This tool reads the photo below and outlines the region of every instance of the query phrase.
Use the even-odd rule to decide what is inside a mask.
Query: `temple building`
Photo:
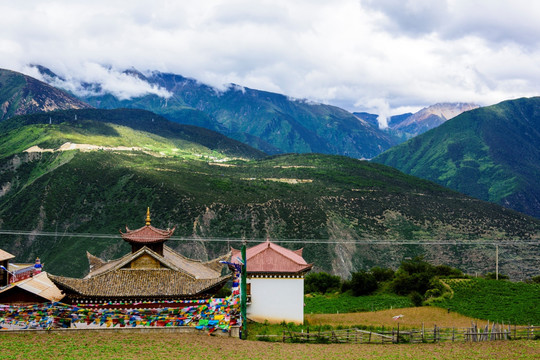
[[[42,266],[38,257],[34,264],[12,263],[8,261],[16,257],[0,248],[0,304],[8,304],[25,305],[46,302],[54,302],[62,300],[64,296],[48,277],[47,273],[42,271]]]
[[[293,251],[280,246],[267,240],[255,246],[248,248],[246,252],[247,296],[248,300],[247,311],[247,318],[259,322],[281,323],[281,321],[299,323],[304,323],[304,275],[311,270],[313,264],[308,264],[302,256],[303,249]],[[241,256],[240,250],[232,249],[232,263],[239,263]]]
[[[231,277],[231,275],[221,276],[221,270],[223,266],[220,261],[228,258],[230,253],[210,261],[204,262],[187,258],[163,244],[174,234],[175,228],[165,230],[156,228],[151,225],[150,213],[148,208],[145,226],[135,230],[131,230],[126,227],[126,231],[121,233],[123,239],[131,245],[131,252],[118,259],[106,261],[87,253],[90,266],[90,273],[84,279],[55,276],[48,276],[66,295],[64,302],[75,304],[80,303],[134,303],[178,300],[201,299],[208,298],[217,293]]]

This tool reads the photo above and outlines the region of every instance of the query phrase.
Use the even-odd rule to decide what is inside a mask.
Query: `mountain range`
[[[6,117],[0,124],[0,227],[14,232],[0,237],[0,247],[16,255],[19,261],[32,261],[39,255],[51,273],[80,277],[87,269],[86,250],[105,259],[117,257],[129,250],[115,235],[124,225],[134,228],[142,225],[146,208],[151,207],[154,226],[163,228],[177,226],[176,235],[190,240],[175,240],[172,246],[188,256],[204,260],[225,253],[237,240],[245,239],[252,243],[268,238],[294,249],[304,247],[305,259],[316,264],[315,268],[347,277],[353,271],[378,266],[398,267],[400,260],[422,254],[431,261],[459,267],[468,273],[494,271],[494,247],[485,243],[500,244],[500,270],[516,279],[536,275],[540,221],[497,205],[471,198],[428,181],[404,174],[387,166],[342,156],[317,154],[289,154],[266,157],[264,153],[214,131],[171,121],[155,113],[134,109],[105,110],[84,108]],[[186,120],[191,116],[212,118],[196,108],[186,108]],[[465,113],[440,125],[445,127],[477,109]],[[87,238],[69,234],[91,234]],[[262,93],[253,91],[252,96],[258,98]],[[4,81],[0,90],[8,91]],[[38,236],[44,231],[50,236]]]
[[[442,125],[389,150],[375,158],[373,161],[391,166],[409,174],[434,181],[444,186],[474,197],[499,204],[535,217],[540,218],[540,139],[540,97],[504,101],[495,105],[467,111]]]
[[[387,121],[387,126],[383,129],[400,143],[434,128],[466,111],[480,107],[472,103],[438,103],[422,109],[415,113],[408,113],[391,116]],[[378,115],[362,112],[352,113],[359,118],[368,122],[375,126],[379,125]]]
[[[80,98],[95,107],[104,109],[125,108],[135,108],[148,110],[161,115],[172,121],[204,127],[215,131],[259,149],[269,154],[290,153],[317,153],[345,155],[356,158],[372,158],[397,143],[394,138],[370,123],[357,118],[352,113],[337,107],[291,98],[280,94],[257,90],[232,84],[223,91],[177,74],[155,72],[145,75],[135,70],[129,70],[124,73],[168,92],[169,97],[161,97],[155,94],[148,94],[128,99],[120,99],[112,93],[103,91],[101,84],[82,84],[86,91]],[[48,69],[42,67],[38,67],[44,79],[49,82],[61,84],[58,76]]]
[[[32,77],[19,73],[7,70],[0,69],[0,121],[15,115],[29,114],[42,111],[49,111],[67,109],[75,109],[90,108],[91,106],[66,92],[51,86]]]

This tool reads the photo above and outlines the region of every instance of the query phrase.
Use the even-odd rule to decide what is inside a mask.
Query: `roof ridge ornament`
[[[150,226],[151,224],[150,211],[148,206],[147,210],[146,219],[145,218],[146,224],[146,226]]]

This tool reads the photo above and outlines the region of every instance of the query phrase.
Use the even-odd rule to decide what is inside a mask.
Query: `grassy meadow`
[[[471,279],[453,279],[443,280],[452,288],[452,294],[448,297],[444,297],[439,301],[434,301],[433,305],[445,308],[449,308],[464,315],[510,324],[535,325],[540,325],[540,284],[534,283],[489,280],[478,278]]]
[[[17,334],[0,333],[0,358],[5,360],[28,359],[133,359],[217,359],[227,357],[239,359],[420,359],[531,359],[540,357],[540,347],[537,341],[507,341],[472,343],[456,343],[383,345],[373,344],[358,345],[340,344],[302,344],[272,343],[257,341],[245,341],[232,338],[202,335],[154,332],[140,333],[114,332],[71,332],[62,334],[42,332]]]
[[[408,297],[391,294],[380,294],[354,297],[346,293],[324,295],[316,294],[307,294],[305,297],[305,314],[337,314],[375,311],[394,308],[403,308],[412,306],[411,300]]]

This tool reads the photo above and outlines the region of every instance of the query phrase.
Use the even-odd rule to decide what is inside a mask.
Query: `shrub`
[[[372,293],[377,290],[378,286],[377,282],[373,274],[364,271],[360,271],[352,274],[350,282],[350,287],[352,291],[354,296],[367,295]]]
[[[423,256],[417,256],[410,260],[403,260],[398,271],[400,270],[407,273],[412,274],[424,273],[432,275],[435,275],[435,267],[426,261],[423,260]]]
[[[444,265],[434,266],[423,260],[423,257],[416,257],[411,260],[407,260],[402,262],[391,283],[391,288],[396,294],[403,295],[411,294],[413,292],[417,292],[424,295],[429,289],[438,289],[442,293],[445,291],[439,281],[438,276],[453,277],[462,277],[463,275],[459,269]]]
[[[431,274],[426,272],[416,273],[409,273],[402,271],[398,271],[392,283],[392,288],[395,293],[399,295],[405,295],[409,294],[413,292],[417,292],[423,295],[430,287]]]
[[[320,272],[318,273],[311,273],[306,276],[304,282],[304,293],[319,293],[324,294],[330,291],[341,290],[342,280],[339,276],[332,275],[324,272]]]
[[[415,291],[412,291],[409,296],[413,305],[417,307],[422,306],[423,298],[421,294]]]
[[[427,298],[434,298],[439,297],[443,294],[442,293],[438,288],[433,288],[435,289],[430,289],[426,291],[425,296]]]
[[[437,276],[444,277],[463,277],[464,275],[462,271],[456,268],[453,268],[447,265],[437,265],[439,266],[435,266],[435,273]]]
[[[385,282],[393,279],[395,275],[395,271],[389,268],[373,267],[371,270],[371,272],[375,278],[377,282]]]
[[[497,276],[495,272],[490,272],[485,275],[485,279],[494,280],[497,278]],[[498,279],[501,280],[508,280],[509,278],[509,276],[499,273],[498,276]]]

